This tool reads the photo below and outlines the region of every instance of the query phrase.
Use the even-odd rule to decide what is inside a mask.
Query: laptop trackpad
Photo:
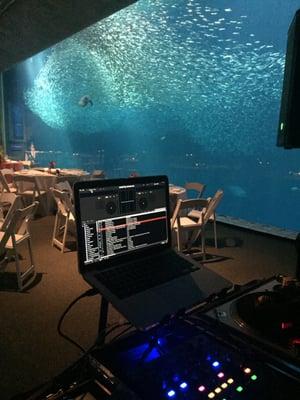
[[[137,327],[146,327],[158,322],[169,315],[173,315],[177,312],[183,309],[189,309],[194,305],[200,303],[213,293],[217,293],[223,288],[232,286],[230,282],[214,272],[203,267],[201,269],[188,275],[179,278],[123,300],[122,305],[124,315]]]
[[[174,310],[178,309],[185,308],[199,302],[205,298],[202,291],[194,279],[193,274],[189,274],[180,278],[159,286],[153,289],[153,292],[162,299],[165,303],[170,305],[170,308]],[[175,304],[178,304],[178,308],[174,307]]]
[[[201,302],[206,297],[201,290],[191,274],[172,281],[128,298],[122,302],[125,307],[123,310],[124,315],[137,327],[146,327],[161,321],[162,320],[167,317],[175,314],[180,310],[188,308],[197,303]],[[140,296],[140,303],[138,300]]]

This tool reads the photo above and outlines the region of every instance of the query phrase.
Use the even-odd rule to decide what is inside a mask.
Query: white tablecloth
[[[35,177],[37,182],[38,188],[43,191],[46,191],[43,207],[40,207],[39,214],[44,214],[48,215],[53,213],[56,207],[54,199],[50,190],[50,188],[54,186],[58,177],[60,181],[65,178],[73,186],[74,182],[82,179],[86,179],[89,175],[85,171],[72,169],[70,170],[65,169],[61,171],[59,175],[56,175],[54,170],[49,173],[47,169],[43,170],[39,169],[32,169],[15,172],[15,175],[24,176]],[[26,190],[26,186],[29,183],[25,182],[19,185],[21,190]]]

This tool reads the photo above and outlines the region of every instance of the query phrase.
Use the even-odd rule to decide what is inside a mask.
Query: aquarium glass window
[[[119,177],[137,173],[142,175],[167,173],[172,183],[180,185],[193,181],[206,184],[204,195],[211,196],[219,187],[225,192],[217,213],[260,223],[300,230],[300,154],[298,150],[287,151],[276,147],[276,142],[288,27],[296,10],[300,7],[300,0],[183,0],[141,0],[136,3],[78,33],[47,50],[28,59],[4,73],[4,88],[7,152],[13,158],[30,157],[37,166],[47,167],[51,161],[61,168],[80,168],[90,171],[103,169],[108,177]]]

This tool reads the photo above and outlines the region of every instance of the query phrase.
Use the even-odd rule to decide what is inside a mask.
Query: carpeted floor
[[[78,358],[80,352],[58,335],[56,328],[60,316],[69,303],[89,287],[77,272],[77,255],[75,250],[63,254],[50,245],[54,216],[37,219],[32,222],[32,232],[37,278],[31,288],[21,293],[16,290],[14,268],[11,262],[7,271],[0,274],[0,400],[6,400],[18,393],[29,389],[53,377]],[[212,238],[208,239],[208,257],[207,266],[226,278],[241,284],[253,279],[272,276],[280,273],[293,276],[296,265],[296,250],[292,241],[277,238],[239,229],[225,225],[218,224],[219,249],[214,249]],[[99,296],[85,299],[76,304],[66,319],[62,328],[86,349],[93,344],[97,334],[99,310]],[[122,316],[110,307],[110,323],[123,320]],[[24,263],[28,257],[24,250]]]

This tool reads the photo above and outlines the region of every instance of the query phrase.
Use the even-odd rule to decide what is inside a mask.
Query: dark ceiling
[[[135,2],[137,0],[0,0],[0,72],[25,59],[47,48],[94,23]]]

